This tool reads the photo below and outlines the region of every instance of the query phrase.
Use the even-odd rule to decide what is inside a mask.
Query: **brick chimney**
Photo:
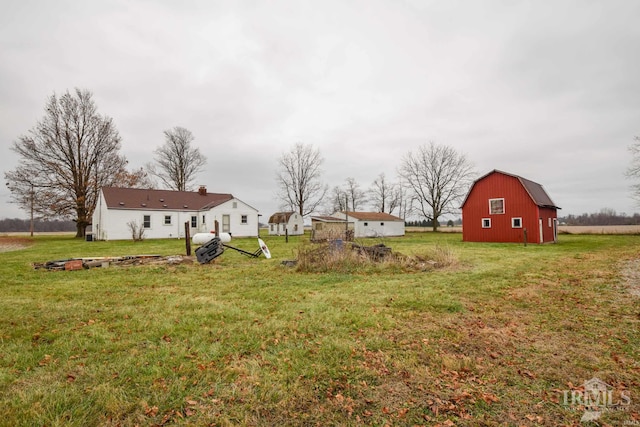
[[[199,194],[203,196],[207,195],[207,191],[206,186],[202,185],[200,185],[198,192]]]

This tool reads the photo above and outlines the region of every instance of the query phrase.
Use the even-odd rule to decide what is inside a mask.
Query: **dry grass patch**
[[[420,271],[428,271],[459,265],[458,257],[450,247],[436,244],[418,254],[409,256],[394,252],[391,248],[381,244],[367,246],[355,244],[337,245],[332,242],[303,246],[298,250],[297,263],[297,272],[330,272],[349,273],[377,271],[401,271],[405,272]]]

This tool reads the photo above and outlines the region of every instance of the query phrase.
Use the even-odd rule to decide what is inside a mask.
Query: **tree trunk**
[[[434,211],[432,217],[433,217],[432,222],[432,230],[433,232],[437,232],[438,228],[438,216],[434,208]]]

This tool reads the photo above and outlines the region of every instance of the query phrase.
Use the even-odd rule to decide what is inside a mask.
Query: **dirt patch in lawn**
[[[0,253],[3,252],[13,251],[23,249],[29,247],[32,243],[31,239],[16,237],[7,236],[9,237],[0,236]]]
[[[623,262],[621,266],[621,273],[623,282],[631,294],[637,297],[640,297],[640,259],[636,259]]]

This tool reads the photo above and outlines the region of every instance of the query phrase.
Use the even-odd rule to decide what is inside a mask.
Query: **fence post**
[[[187,256],[191,256],[191,249],[190,232],[189,223],[188,221],[184,223],[185,229],[185,238],[186,250],[186,254]]]

